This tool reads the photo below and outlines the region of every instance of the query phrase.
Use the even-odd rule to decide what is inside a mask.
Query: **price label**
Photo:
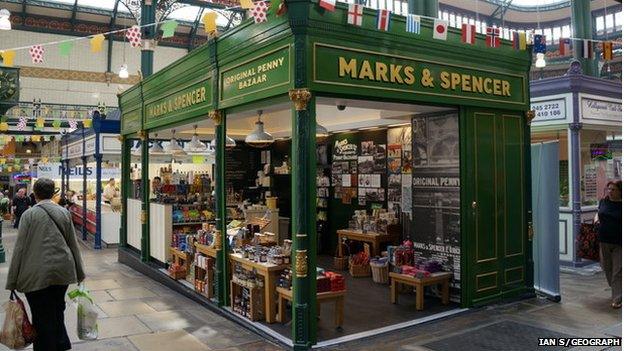
[[[541,121],[546,121],[564,119],[566,118],[565,103],[565,99],[561,99],[555,100],[536,102],[531,104],[531,109],[535,111],[535,118],[532,122]]]

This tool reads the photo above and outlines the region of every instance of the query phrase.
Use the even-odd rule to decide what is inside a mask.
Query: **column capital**
[[[583,123],[579,122],[575,122],[573,123],[569,123],[569,129],[574,132],[577,132],[581,130],[583,126]]]
[[[530,126],[532,121],[535,117],[535,110],[529,110],[527,111],[526,112],[526,124]]]
[[[301,88],[297,89],[293,89],[289,91],[289,95],[290,99],[294,102],[296,110],[299,111],[306,110],[308,103],[311,99],[311,95],[310,91],[306,88]]]
[[[125,138],[125,136],[123,135],[118,135],[117,138],[119,142],[123,142]]]
[[[147,134],[145,130],[142,130],[138,132],[138,136],[141,141],[145,141],[147,138]]]
[[[223,114],[221,110],[214,110],[209,112],[209,117],[215,124],[216,125],[221,125],[223,121]]]

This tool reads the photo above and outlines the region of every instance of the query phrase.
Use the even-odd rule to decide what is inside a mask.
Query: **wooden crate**
[[[350,261],[349,266],[349,271],[352,277],[366,277],[371,276],[371,269],[369,264],[363,265],[353,265]]]

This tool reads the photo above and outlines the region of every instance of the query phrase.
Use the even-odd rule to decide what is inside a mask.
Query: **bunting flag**
[[[535,34],[533,40],[533,52],[536,53],[545,53],[546,51],[546,39],[545,35],[537,34]]]
[[[347,16],[347,23],[353,25],[358,26],[362,26],[363,12],[363,10],[364,6],[360,4],[349,4],[349,6]]]
[[[567,56],[571,55],[571,48],[572,42],[570,38],[560,38],[559,41],[559,55],[563,56]]]
[[[32,137],[31,135],[31,141],[34,142],[39,142],[40,140],[39,138],[41,137],[37,135],[33,135]]]
[[[391,18],[391,11],[389,10],[383,9],[379,9],[377,15],[377,29],[383,31],[388,31],[389,29]]]
[[[5,132],[9,130],[9,126],[7,122],[5,121],[1,122],[0,123],[0,131]]]
[[[92,120],[90,119],[85,119],[81,122],[83,122],[83,127],[86,128],[91,128],[92,124]]]
[[[406,32],[414,33],[416,34],[420,34],[420,27],[421,23],[420,16],[411,14],[407,14],[406,17]]]
[[[125,36],[128,40],[131,46],[133,47],[137,47],[141,46],[141,29],[139,26],[135,25],[127,30],[126,31]]]
[[[44,59],[44,55],[45,49],[40,45],[34,45],[30,47],[29,52],[33,63],[43,63]]]
[[[18,130],[23,131],[25,130],[27,125],[27,121],[26,117],[20,117],[18,122],[17,125]]]
[[[174,20],[170,20],[168,21],[167,21],[161,25],[161,29],[163,33],[161,38],[166,38],[173,37],[175,33],[175,31],[178,25],[178,22]]]
[[[473,24],[469,24],[465,23],[463,24],[462,25],[462,34],[461,39],[463,43],[474,45],[475,44],[476,32],[476,26]]]
[[[72,119],[68,121],[69,123],[70,130],[71,129],[77,129],[77,121]]]
[[[52,122],[52,124],[53,128],[57,130],[60,129],[61,123],[61,121],[57,119]]]
[[[266,1],[258,1],[254,3],[254,6],[251,12],[253,18],[255,23],[259,23],[266,22],[267,20],[267,16],[268,6]]]
[[[320,7],[332,12],[335,11],[336,0],[319,0],[319,5]]]
[[[514,49],[517,50],[526,50],[527,47],[526,34],[525,32],[513,32],[512,35],[512,44]]]
[[[216,22],[217,18],[217,13],[213,11],[209,11],[204,14],[202,18],[202,22],[204,26],[204,29],[207,34],[213,34],[217,32],[217,26]]]
[[[97,34],[90,39],[90,45],[91,51],[92,53],[96,53],[102,51],[102,45],[105,39],[104,35],[102,34]]]
[[[72,41],[66,41],[58,44],[59,55],[62,56],[69,56],[73,48],[74,44],[74,42]]]
[[[37,128],[44,128],[45,124],[45,119],[43,117],[39,117],[36,119],[36,123],[35,123]]]
[[[606,41],[602,43],[602,55],[604,60],[607,61],[612,60],[613,58],[613,43],[610,41]]]
[[[489,47],[496,48],[500,47],[500,28],[488,27],[486,29],[486,46]]]
[[[433,32],[433,39],[443,40],[447,40],[448,30],[448,21],[437,19],[435,21],[434,19]]]
[[[11,50],[7,50],[5,51],[0,51],[0,56],[2,56],[3,64],[4,66],[11,67],[13,66],[15,54],[15,51]]]
[[[241,5],[241,8],[244,9],[251,9],[255,6],[254,5],[252,0],[242,0],[240,1]]]
[[[586,59],[593,59],[594,57],[594,53],[593,42],[590,40],[583,40],[582,51],[582,57]]]
[[[6,159],[4,158],[0,158],[0,164],[4,165],[6,163]]]

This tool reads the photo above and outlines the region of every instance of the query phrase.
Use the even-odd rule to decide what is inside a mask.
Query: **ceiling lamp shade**
[[[194,128],[195,132],[190,142],[186,145],[185,150],[185,151],[190,152],[203,152],[207,150],[207,145],[199,140],[199,137],[196,131],[197,129],[197,125],[194,125]]]
[[[125,63],[121,65],[120,69],[118,74],[119,78],[123,79],[127,79],[129,76],[129,74],[127,64],[125,64]]]
[[[172,130],[172,138],[169,143],[164,149],[166,153],[169,153],[173,155],[185,155],[186,153],[182,147],[180,146],[175,138],[175,130]]]
[[[165,150],[162,147],[159,141],[154,140],[152,143],[152,144],[149,149],[149,153],[155,155],[161,155],[166,154]]]
[[[10,20],[10,12],[6,9],[1,9],[0,12],[0,30],[11,30],[12,28]]]
[[[323,138],[329,136],[329,133],[327,129],[323,126],[317,123],[316,126],[316,137],[319,138]]]
[[[262,110],[258,110],[258,120],[255,124],[255,130],[245,138],[245,143],[253,147],[258,148],[264,148],[270,146],[274,141],[272,135],[264,131],[264,124],[261,120]]]
[[[225,142],[225,147],[228,148],[232,148],[236,146],[236,141],[232,138],[226,135]],[[213,152],[216,151],[216,138],[211,141],[210,145],[213,150]]]
[[[547,65],[546,64],[544,57],[545,56],[544,53],[537,53],[536,56],[535,67],[538,68],[543,68]]]

